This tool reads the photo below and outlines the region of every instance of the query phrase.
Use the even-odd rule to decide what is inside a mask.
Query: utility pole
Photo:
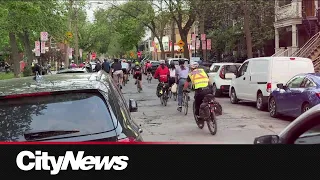
[[[72,32],[72,12],[73,0],[69,0],[69,10],[68,14],[69,12],[68,23],[68,28],[69,32]],[[65,55],[65,66],[68,67],[69,65],[69,56],[70,42],[67,42],[65,45],[66,54]]]
[[[76,63],[80,64],[79,63],[79,47],[78,32],[78,7],[75,7],[74,14],[75,14],[74,29],[74,33],[75,31],[74,35],[75,41],[74,40],[75,44],[75,57]]]
[[[200,34],[205,34],[205,30],[204,25],[205,23],[204,22],[205,18],[204,20],[205,13],[201,13],[203,14],[200,16]],[[203,49],[202,44],[202,40],[200,44],[203,56],[202,56],[205,61],[207,60],[206,56],[207,58],[206,52],[207,54],[206,49]]]

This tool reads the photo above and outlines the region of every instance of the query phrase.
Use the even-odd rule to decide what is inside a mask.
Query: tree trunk
[[[175,23],[174,19],[172,19],[171,26],[171,45],[172,43],[171,48],[171,57],[174,58],[174,45],[176,40],[175,39]]]
[[[180,31],[181,40],[185,43],[183,47],[184,51],[184,58],[190,59],[189,51],[188,46],[187,40],[188,32],[189,31],[182,31],[181,33]]]
[[[78,63],[79,63],[79,45],[78,30],[78,9],[76,9],[75,12],[75,22],[74,20],[75,24],[74,26],[75,32],[74,37],[75,39],[74,38],[75,42],[74,40],[75,44],[75,62]]]
[[[162,37],[160,41],[159,39],[159,43],[161,52],[160,54],[161,60],[164,60],[165,58],[165,54],[164,47],[162,41]]]
[[[9,38],[11,50],[11,57],[13,61],[14,71],[14,77],[18,78],[20,73],[20,65],[19,54],[18,47],[16,39],[16,37],[15,33],[11,32],[9,32]]]
[[[27,57],[27,64],[30,65],[31,65],[32,62],[34,58],[31,46],[30,47],[30,43],[29,34],[27,30],[26,29],[23,33],[19,34],[19,39],[20,37],[21,42],[23,42],[24,50],[25,54]]]
[[[246,0],[244,0],[242,4],[244,13],[244,28],[246,40],[247,56],[248,58],[252,58],[253,57],[252,46],[252,37],[250,29],[250,16],[248,12],[249,8],[248,10],[248,3],[247,5],[248,1]]]

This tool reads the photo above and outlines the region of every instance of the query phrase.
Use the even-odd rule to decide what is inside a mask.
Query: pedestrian
[[[85,67],[85,62],[82,62],[79,66],[79,68],[81,68]]]
[[[46,70],[47,68],[47,74],[50,74],[48,73],[52,74],[51,69],[51,65],[48,61],[47,65]]]
[[[70,68],[77,68],[77,64],[74,63],[74,60],[72,60],[70,66]]]
[[[95,66],[94,71],[97,72],[101,70],[102,68],[100,61],[97,61]]]

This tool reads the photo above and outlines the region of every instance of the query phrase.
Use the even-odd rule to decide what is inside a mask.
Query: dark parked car
[[[310,109],[301,115],[297,118],[291,123],[278,135],[267,135],[259,137],[254,140],[254,144],[320,144],[320,123],[319,119],[320,115],[320,104],[319,104]]]
[[[64,69],[57,72],[56,74],[60,74],[73,73],[88,73],[88,72],[87,68],[71,68],[69,69]]]
[[[1,127],[7,127],[0,129],[0,141],[56,141],[60,142],[91,141],[110,141],[125,142],[142,141],[141,133],[142,131],[138,125],[132,120],[130,113],[137,111],[137,105],[135,101],[131,99],[128,106],[119,89],[114,84],[111,78],[107,73],[101,71],[97,73],[83,74],[64,74],[45,76],[42,77],[41,81],[35,81],[30,77],[0,81],[0,117]]]
[[[158,61],[150,61],[152,65],[152,73],[153,75],[160,64],[160,62]]]

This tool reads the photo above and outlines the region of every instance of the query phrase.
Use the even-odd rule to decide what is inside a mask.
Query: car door
[[[294,114],[295,114],[297,101],[296,98],[297,98],[301,95],[301,91],[300,87],[305,77],[306,76],[297,75],[299,76],[296,76],[287,82],[289,83],[286,84],[286,88],[283,92],[283,90],[280,90],[280,94],[279,94],[277,103],[283,114],[291,116]]]
[[[216,77],[218,74],[219,68],[220,70],[220,65],[215,65],[217,64],[213,65],[212,64],[212,68],[211,66],[208,73],[207,72],[209,79],[209,83],[212,85],[214,82],[215,75]]]
[[[240,68],[235,79],[234,80],[234,87],[238,98],[241,99],[247,99],[248,97],[247,91],[249,86],[248,70],[249,62],[250,61],[248,61],[244,63]]]

